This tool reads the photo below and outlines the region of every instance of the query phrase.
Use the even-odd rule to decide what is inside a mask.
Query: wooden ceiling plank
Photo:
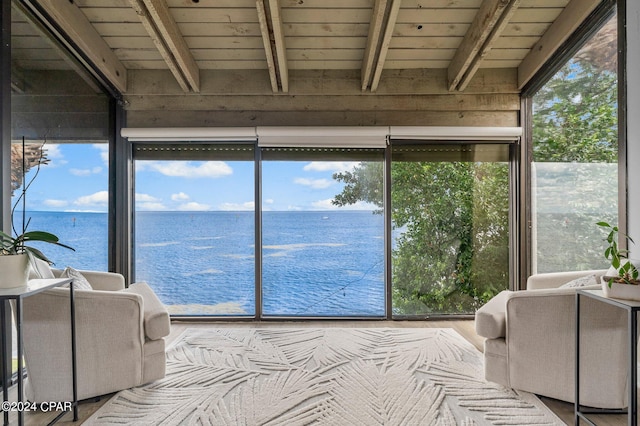
[[[456,53],[448,69],[449,91],[457,90],[458,85],[474,60],[488,37],[495,26],[499,21],[500,17],[509,4],[509,0],[484,0]]]
[[[599,4],[602,0],[571,0],[559,16],[531,49],[530,53],[525,57],[518,67],[518,88],[522,89],[553,54],[589,15]]]
[[[256,0],[256,4],[264,48],[266,57],[271,86],[274,93],[278,93],[278,81],[276,73],[276,68],[270,38],[270,34],[268,26],[266,13],[265,9],[264,0]]]
[[[121,94],[127,92],[127,71],[125,67],[119,60],[79,8],[71,2],[52,0],[40,0],[39,3],[44,10],[59,26],[79,49],[90,60],[92,64]]]
[[[287,93],[289,89],[288,72],[288,68],[285,43],[282,18],[281,17],[281,12],[278,0],[268,0],[270,16],[271,22],[278,68],[278,74],[280,81],[280,85],[282,92]]]
[[[144,3],[150,15],[149,17],[158,30],[163,40],[172,56],[179,71],[184,77],[193,91],[200,92],[199,71],[198,66],[189,49],[175,21],[171,15],[170,11],[164,0],[143,0]]]
[[[366,46],[362,64],[361,81],[362,91],[366,91],[370,84],[373,71],[373,67],[384,26],[384,19],[388,0],[376,0],[374,7]]]
[[[390,6],[389,13],[385,25],[384,35],[377,59],[374,73],[371,84],[371,91],[376,92],[380,80],[389,47],[394,31],[401,3],[401,0],[391,0],[392,2]]]
[[[483,44],[480,50],[475,57],[462,77],[457,87],[457,90],[464,91],[469,83],[492,48],[497,40],[503,32],[507,25],[511,20],[519,5],[520,0],[511,0],[506,8],[502,13],[498,21],[489,35]]]

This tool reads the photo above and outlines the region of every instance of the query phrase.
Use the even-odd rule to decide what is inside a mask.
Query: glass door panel
[[[135,280],[148,282],[173,315],[255,316],[255,310],[255,179],[253,145],[175,145],[170,147],[139,145],[135,146]]]
[[[384,242],[384,217],[376,204],[342,197],[347,177],[359,169],[371,170],[368,188],[382,192],[383,180],[383,150],[303,149],[270,148],[263,149],[262,178],[263,208],[262,219],[262,306],[264,316],[331,317],[381,317],[385,315]]]
[[[398,142],[392,145],[391,183],[392,247],[392,300],[394,317],[452,314],[471,314],[493,296],[509,287],[509,144],[416,144]]]

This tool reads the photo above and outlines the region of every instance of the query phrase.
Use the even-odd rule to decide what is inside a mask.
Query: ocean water
[[[264,316],[383,316],[385,306],[383,217],[368,211],[263,212],[262,253],[256,253],[254,212],[140,212],[136,213],[135,245],[135,280],[148,282],[171,312],[179,314],[255,315],[256,276],[262,279],[261,300]],[[107,270],[107,215],[100,213],[31,212],[30,229],[42,229],[60,236],[62,242],[75,248],[76,252],[46,245],[42,248],[58,267],[72,266],[81,269]],[[262,274],[256,272],[256,255],[262,255]]]

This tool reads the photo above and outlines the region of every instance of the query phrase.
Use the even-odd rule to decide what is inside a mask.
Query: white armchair
[[[528,278],[526,291],[503,291],[476,312],[476,333],[486,338],[484,345],[485,378],[508,387],[574,403],[575,382],[575,288],[557,288],[562,284],[589,274],[596,274],[597,282],[605,270],[540,274]],[[589,298],[581,298],[581,405],[600,408],[623,408],[627,406],[628,383],[627,364],[628,351],[627,319],[625,311]],[[599,288],[599,286],[582,288]]]
[[[136,283],[125,289],[124,278],[119,274],[103,272],[80,271],[89,282],[94,290],[74,289],[76,318],[77,380],[78,400],[87,399],[147,383],[165,377],[165,337],[171,332],[168,312],[146,283]],[[27,373],[26,398],[35,402],[72,400],[69,307],[68,289],[56,288],[25,299],[23,312],[24,352]],[[53,270],[54,275],[59,276],[61,271]]]

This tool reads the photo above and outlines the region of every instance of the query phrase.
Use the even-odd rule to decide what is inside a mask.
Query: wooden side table
[[[598,410],[590,412],[581,408],[579,403],[580,389],[580,301],[581,297],[586,297],[621,308],[627,311],[628,317],[628,334],[630,351],[628,363],[629,385],[628,405],[627,409],[628,425],[636,425],[638,420],[637,407],[637,343],[638,337],[637,315],[640,310],[640,302],[636,301],[609,298],[604,296],[603,290],[576,290],[576,345],[575,368],[575,424],[579,425],[580,418],[592,426],[596,424],[586,417],[586,414],[624,414],[623,410]]]
[[[29,280],[28,286],[4,289],[0,289],[0,320],[3,331],[5,326],[5,316],[6,301],[15,300],[15,321],[17,342],[18,384],[16,405],[18,416],[18,425],[23,426],[24,420],[23,399],[24,395],[23,384],[23,338],[22,333],[23,313],[23,300],[28,297],[53,288],[69,284],[71,341],[72,365],[72,380],[73,398],[72,405],[75,422],[78,418],[76,351],[74,287],[71,279],[65,278],[56,278],[54,279],[39,279]],[[11,372],[6,370],[7,362],[2,364],[3,374],[3,381],[2,385],[3,395],[3,402],[8,403],[8,389],[10,382]],[[11,344],[7,342],[3,333],[0,346],[3,354],[11,360]],[[4,415],[4,426],[9,424],[9,410],[4,410],[6,403],[3,407]],[[54,423],[67,412],[62,412],[49,424]]]

